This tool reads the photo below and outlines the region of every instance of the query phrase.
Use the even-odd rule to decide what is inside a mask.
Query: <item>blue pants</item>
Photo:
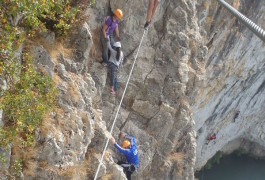
[[[109,59],[108,50],[107,40],[105,39],[101,28],[101,33],[100,38],[103,49],[102,56],[103,62],[107,64],[109,63]],[[112,35],[107,36],[109,37],[110,43],[112,46],[114,43],[114,39],[113,41]]]
[[[107,64],[109,65],[111,76],[111,86],[114,86],[115,93],[117,90],[117,71],[118,67],[114,64],[112,63]]]

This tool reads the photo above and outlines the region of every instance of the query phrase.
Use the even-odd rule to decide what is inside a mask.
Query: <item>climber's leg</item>
[[[146,22],[150,22],[152,18],[153,12],[153,10],[155,2],[154,1],[156,0],[149,0],[148,8],[147,13]]]
[[[159,0],[155,0],[153,7],[152,14],[151,18],[152,17],[153,17],[157,7],[159,3]]]
[[[114,94],[115,94],[115,91],[117,91],[116,77],[117,75],[116,74],[117,70],[117,66],[115,64],[111,63],[109,64],[111,76],[110,80],[111,78],[111,93]]]
[[[128,180],[131,180],[131,176],[133,172],[129,171],[126,171],[126,176]]]
[[[115,72],[114,81],[114,89],[116,93],[117,91],[117,72]]]
[[[131,180],[131,176],[135,170],[135,166],[126,162],[122,161],[119,161],[117,164],[121,166],[121,168],[122,166],[126,174],[127,179],[130,180]]]
[[[153,16],[160,1],[161,0],[149,0],[148,8],[147,13],[146,22],[144,26],[145,29],[147,29],[151,22]]]

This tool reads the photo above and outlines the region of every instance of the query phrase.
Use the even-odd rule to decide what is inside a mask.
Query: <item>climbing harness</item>
[[[115,117],[110,131],[110,135],[111,135],[114,128],[114,126],[116,122],[119,111],[124,97],[127,87],[129,83],[130,78],[132,74],[136,61],[137,57],[138,57],[139,51],[141,47],[144,36],[147,30],[144,30],[144,32],[141,39],[137,52],[135,56],[133,64],[131,70],[129,74],[128,79],[126,83],[125,88],[120,101]],[[102,154],[99,164],[97,168],[96,174],[95,175],[94,180],[96,180],[102,163],[104,156],[106,150],[109,143],[110,137],[108,137],[107,141]]]
[[[230,5],[223,0],[216,0],[222,5],[230,12],[240,20],[238,21],[240,21],[244,24],[255,34],[262,40],[265,42],[265,31],[260,27],[253,22],[238,11]]]

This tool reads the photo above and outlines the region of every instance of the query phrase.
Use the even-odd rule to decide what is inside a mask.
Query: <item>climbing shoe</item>
[[[114,87],[111,87],[110,91],[112,95],[116,95],[116,93],[114,89]]]
[[[99,62],[101,63],[100,64],[104,66],[105,68],[108,64],[103,60]]]
[[[147,30],[151,22],[150,20],[150,22],[146,22],[144,26],[144,29]]]
[[[116,95],[116,92],[114,91],[109,92],[113,95]]]

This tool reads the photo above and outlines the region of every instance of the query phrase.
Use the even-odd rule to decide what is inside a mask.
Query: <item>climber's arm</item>
[[[130,151],[129,149],[125,149],[121,147],[116,143],[114,145],[117,150],[121,153],[125,155],[128,155]]]

